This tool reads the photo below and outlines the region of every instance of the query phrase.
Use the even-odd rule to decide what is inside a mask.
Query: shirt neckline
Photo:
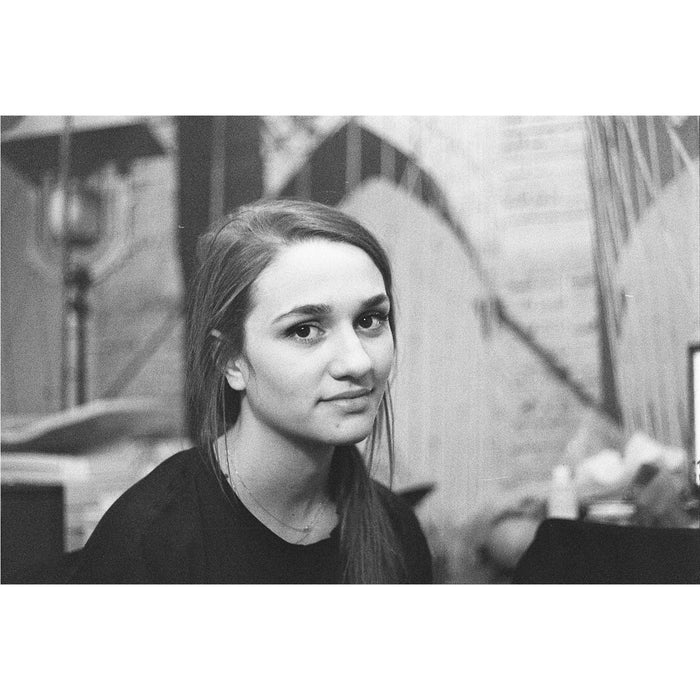
[[[235,515],[230,508],[234,508],[240,516],[244,518],[251,524],[264,533],[266,537],[284,548],[292,548],[296,551],[310,552],[317,548],[321,549],[335,543],[339,538],[339,523],[332,529],[328,536],[315,542],[309,544],[289,542],[277,534],[251,512],[237,495],[223,471],[219,468],[220,480],[208,469],[205,463],[203,466],[213,481],[218,491],[224,498],[226,511],[230,519],[235,519]]]

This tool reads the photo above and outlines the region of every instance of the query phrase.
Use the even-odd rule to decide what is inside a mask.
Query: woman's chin
[[[353,426],[348,425],[337,428],[328,435],[328,443],[336,446],[356,444],[366,439],[372,433],[373,423],[368,423],[370,424]]]

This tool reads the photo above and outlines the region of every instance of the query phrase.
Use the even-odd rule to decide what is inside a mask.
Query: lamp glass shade
[[[89,248],[98,243],[100,239],[102,214],[102,204],[100,196],[96,191],[80,187],[74,184],[67,190],[67,194],[59,187],[53,188],[49,194],[47,210],[47,216],[49,231],[54,240],[61,241],[65,235],[68,246],[82,248]]]

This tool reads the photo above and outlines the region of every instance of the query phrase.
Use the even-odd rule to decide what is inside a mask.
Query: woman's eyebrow
[[[329,316],[332,312],[331,306],[324,304],[305,304],[293,308],[274,319],[274,324],[290,316]],[[387,295],[383,293],[374,296],[362,302],[360,309],[365,310],[382,304],[389,303],[389,299]]]
[[[364,302],[361,307],[364,310],[372,307],[379,306],[383,304],[389,304],[390,302],[389,298],[385,293],[381,293],[370,298]]]
[[[309,315],[314,316],[326,316],[331,314],[331,306],[324,304],[307,304],[295,307],[279,316],[274,321],[275,323],[289,316]]]

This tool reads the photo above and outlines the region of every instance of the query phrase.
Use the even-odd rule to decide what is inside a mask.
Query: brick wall
[[[584,150],[583,120],[569,117],[511,117],[500,119],[499,202],[498,244],[490,258],[490,265],[502,295],[512,313],[543,345],[555,353],[561,363],[569,368],[574,379],[594,397],[599,397],[598,330],[592,252],[592,227]],[[561,459],[585,412],[571,391],[548,375],[537,359],[500,329],[494,344],[494,372],[498,380],[495,409],[499,429],[502,458],[509,461],[512,481],[547,477],[552,466]]]

